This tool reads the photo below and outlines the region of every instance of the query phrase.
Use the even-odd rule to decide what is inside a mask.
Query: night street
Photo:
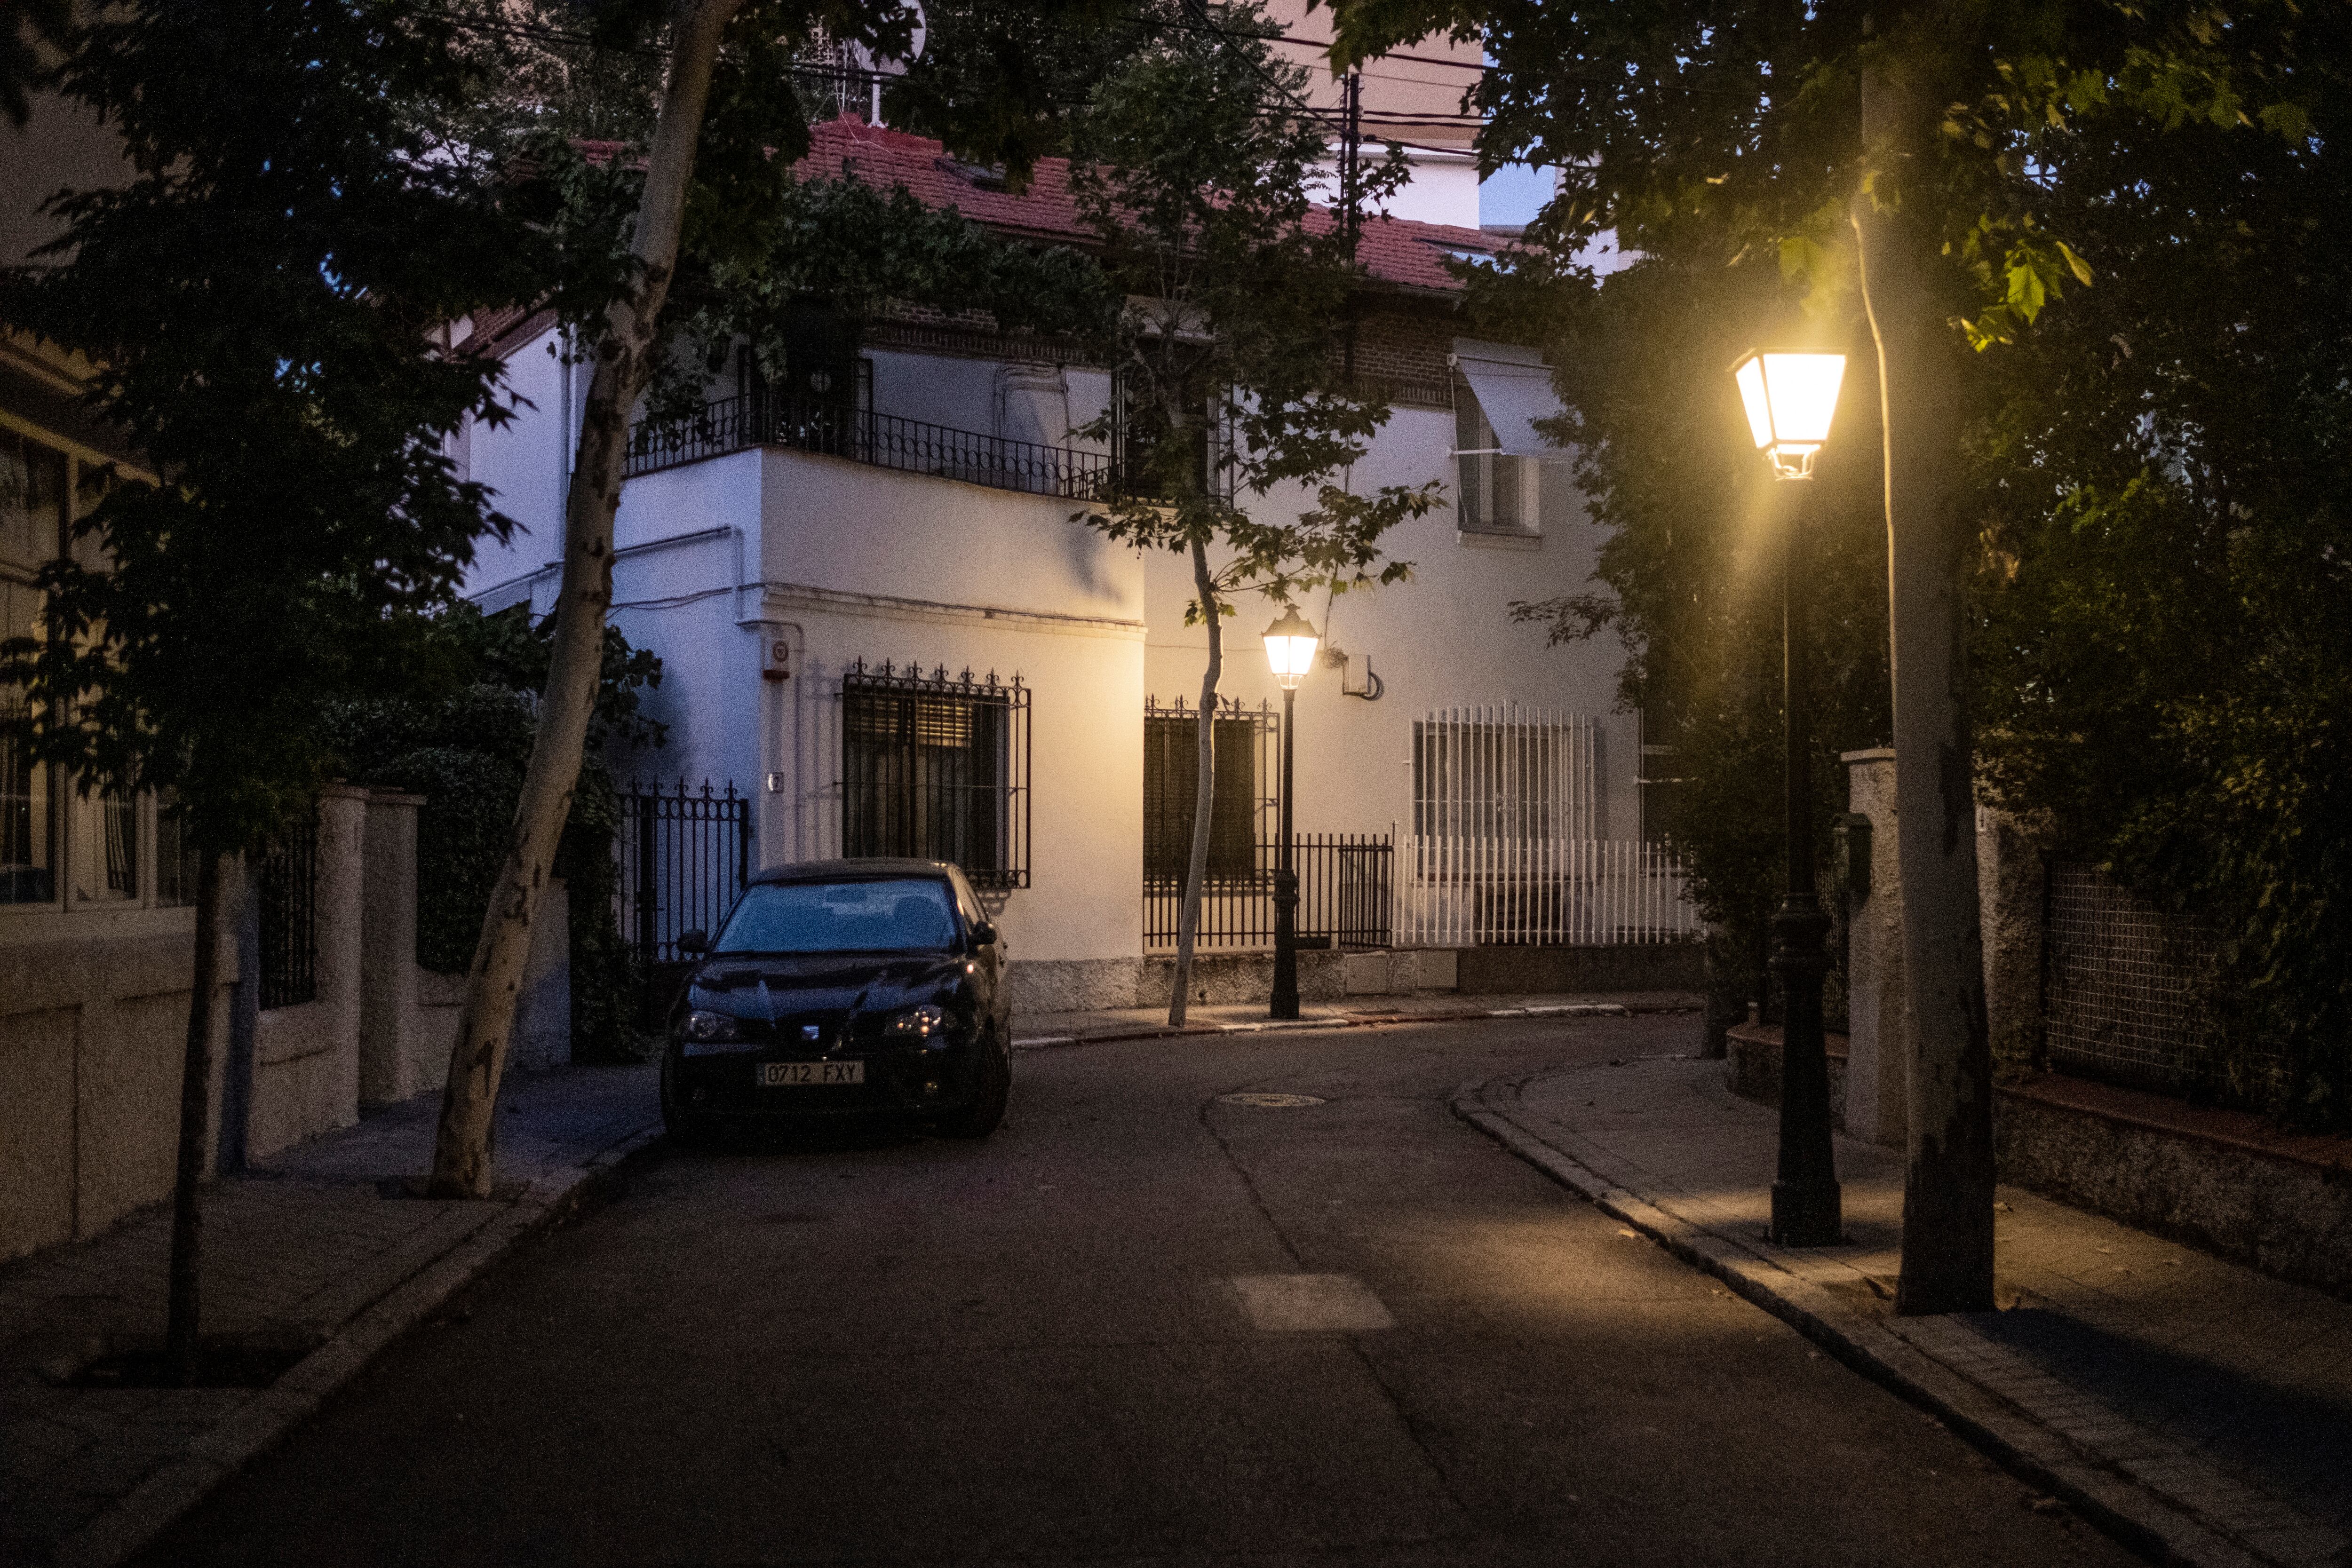
[[[1453,1116],[1446,1102],[1465,1082],[1688,1050],[1696,1021],[1673,1016],[1431,1026],[1055,1049],[1020,1055],[1010,1118],[986,1143],[884,1138],[655,1155],[610,1205],[532,1246],[363,1374],[315,1418],[159,1541],[140,1561],[161,1563],[709,1563],[1132,1559],[1584,1563],[2076,1563],[2134,1560],[1892,1396],[1821,1354],[1790,1329],[1575,1198]],[[1325,1103],[1269,1107],[1220,1099],[1241,1092],[1316,1095]]]

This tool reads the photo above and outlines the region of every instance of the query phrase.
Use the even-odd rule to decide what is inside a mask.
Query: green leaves
[[[1395,573],[1373,570],[1384,530],[1435,504],[1435,487],[1352,496],[1328,479],[1360,457],[1388,413],[1384,401],[1342,375],[1338,336],[1360,275],[1341,228],[1314,212],[1327,152],[1321,123],[1299,112],[1307,74],[1279,58],[1265,41],[1275,29],[1254,6],[1211,6],[1195,20],[1155,32],[1094,87],[1071,125],[1073,196],[1096,237],[1110,295],[1123,303],[1100,340],[1120,382],[1122,403],[1090,434],[1107,436],[1116,418],[1131,459],[1126,495],[1087,515],[1108,536],[1139,548],[1182,549],[1216,540],[1230,557],[1212,585],[1215,594],[1257,590],[1286,599],[1312,586],[1365,586]],[[1287,485],[1306,485],[1318,500],[1293,524],[1257,524],[1240,503]],[[1366,171],[1366,200],[1375,204],[1404,177],[1393,154]]]
[[[443,444],[466,418],[501,413],[497,363],[436,346],[436,329],[471,312],[531,301],[561,269],[545,236],[504,205],[482,158],[440,136],[439,111],[460,95],[466,77],[438,16],[387,0],[238,0],[234,4],[111,9],[75,36],[62,86],[121,133],[138,177],[121,188],[67,193],[50,205],[69,225],[48,267],[0,282],[0,316],[100,364],[89,413],[123,432],[165,484],[117,484],[77,523],[78,552],[103,570],[58,562],[42,577],[55,637],[0,650],[0,679],[23,683],[32,700],[17,724],[39,757],[124,788],[176,789],[197,843],[224,851],[253,844],[304,803],[333,763],[317,721],[325,702],[388,678],[415,655],[415,613],[447,601],[480,533],[503,528],[482,486],[461,479]]]

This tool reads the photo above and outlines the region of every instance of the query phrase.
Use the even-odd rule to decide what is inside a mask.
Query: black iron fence
[[[1300,834],[1295,840],[1294,864],[1299,877],[1298,940],[1307,947],[1377,948],[1392,945],[1393,842],[1390,834]],[[1255,846],[1255,868],[1244,874],[1206,877],[1195,944],[1199,948],[1265,948],[1273,946],[1275,924],[1273,895],[1278,845],[1262,841]],[[1182,876],[1147,875],[1144,889],[1146,949],[1171,951],[1177,944],[1184,886]]]
[[[618,873],[616,918],[621,936],[644,968],[682,961],[677,938],[691,930],[713,935],[749,880],[751,832],[749,798],[739,795],[731,782],[716,790],[707,779],[697,791],[681,779],[674,790],[654,784],[633,784],[619,793],[620,821],[614,841]]]
[[[715,401],[692,416],[673,422],[639,423],[631,434],[624,473],[632,476],[763,444],[835,455],[883,467],[1020,492],[1073,499],[1096,499],[1109,491],[1115,466],[1108,455],[1024,442],[871,412],[845,402],[798,401],[760,392]]]
[[[319,826],[314,808],[283,831],[259,861],[258,957],[259,981],[258,1009],[267,1010],[308,1003],[317,998],[316,886]]]

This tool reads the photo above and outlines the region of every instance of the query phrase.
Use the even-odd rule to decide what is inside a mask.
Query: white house
[[[1024,1007],[1120,1006],[1152,999],[1147,956],[1172,946],[1171,862],[1190,836],[1193,723],[1206,632],[1184,624],[1190,567],[1177,555],[1138,556],[1073,519],[1111,455],[1072,434],[1106,409],[1112,378],[1060,346],[910,311],[867,322],[793,364],[791,392],[759,387],[748,364],[715,382],[702,420],[638,434],[617,517],[614,624],[667,665],[652,709],[672,727],[659,772],[748,794],[749,863],[882,852],[955,858],[1000,900]],[[1447,505],[1390,536],[1389,555],[1413,563],[1408,583],[1307,604],[1328,655],[1297,696],[1295,811],[1301,836],[1357,836],[1302,852],[1308,940],[1366,947],[1654,938],[1691,929],[1671,868],[1643,849],[1639,722],[1614,710],[1619,654],[1605,644],[1546,647],[1542,627],[1513,622],[1508,605],[1582,589],[1598,545],[1561,458],[1531,427],[1555,408],[1541,361],[1527,350],[1465,338],[1447,256],[1487,253],[1496,242],[1472,227],[1372,219],[1360,250],[1374,282],[1361,306],[1357,369],[1389,388],[1395,411],[1349,484],[1445,485]],[[551,320],[484,323],[528,408],[508,426],[473,431],[461,455],[519,528],[477,561],[467,591],[486,608],[553,605],[563,491],[588,369],[562,364]],[[1276,608],[1247,601],[1226,625],[1221,778],[1210,949],[1263,947],[1280,699],[1256,637]],[[938,142],[845,119],[816,128],[812,166],[908,190],[1014,236],[1083,243],[1062,164],[1049,160],[1020,195],[945,157]],[[666,943],[709,904],[648,911]]]

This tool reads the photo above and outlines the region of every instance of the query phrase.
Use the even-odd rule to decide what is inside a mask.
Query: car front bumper
[[[933,1050],[912,1044],[819,1053],[780,1048],[688,1054],[672,1041],[665,1067],[677,1104],[692,1113],[749,1119],[781,1119],[867,1114],[918,1114],[953,1111],[969,1103],[979,1090],[979,1049],[967,1040]],[[864,1064],[864,1082],[855,1084],[762,1085],[760,1069],[771,1062],[854,1061]]]

